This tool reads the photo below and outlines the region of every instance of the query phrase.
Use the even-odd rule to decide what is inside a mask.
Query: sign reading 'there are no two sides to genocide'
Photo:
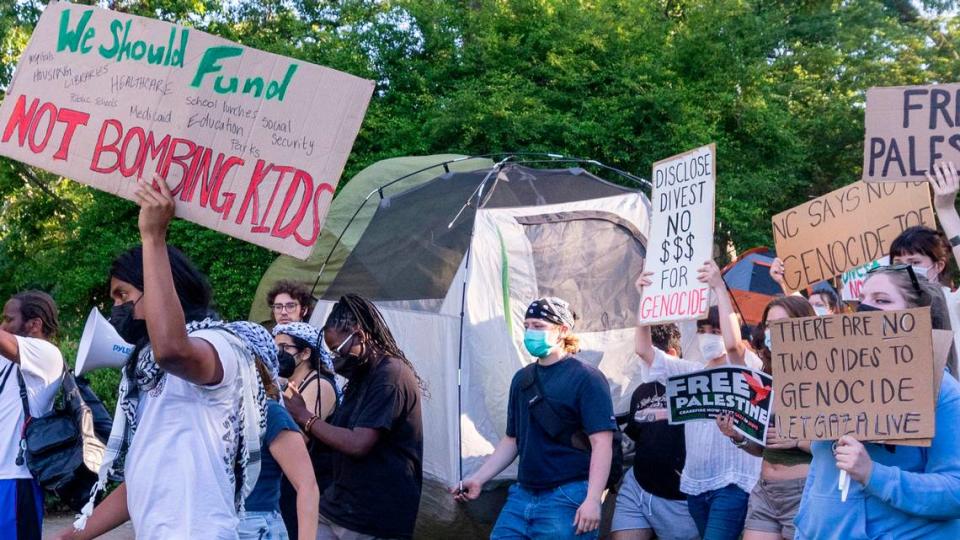
[[[165,177],[177,201],[177,215],[210,228],[298,258],[306,258],[318,236],[375,84],[342,72],[245,47],[199,31],[159,21],[61,1],[47,6],[21,59],[0,111],[0,154],[133,200],[137,178]]]

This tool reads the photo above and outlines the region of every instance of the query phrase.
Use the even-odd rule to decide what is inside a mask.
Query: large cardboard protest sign
[[[881,87],[868,89],[866,98],[865,135],[863,170],[862,179],[869,182],[884,181],[922,181],[935,162],[941,160],[960,161],[960,83],[920,86]]]
[[[859,301],[860,297],[860,293],[864,282],[869,272],[880,267],[889,265],[889,256],[885,256],[879,259],[844,272],[841,276],[841,298],[845,301]]]
[[[926,184],[908,183],[867,184],[863,182],[856,182],[774,216],[772,220],[774,240],[777,254],[784,262],[784,280],[790,291],[797,291],[823,280],[830,279],[848,270],[867,264],[888,254],[891,243],[905,228],[918,225],[936,227],[929,189]]]
[[[773,395],[772,378],[767,374],[744,367],[726,367],[714,368],[675,376],[668,378],[666,391],[668,400],[669,423],[678,424],[694,421],[712,420],[722,414],[732,414],[734,427],[749,439],[764,446]]]
[[[847,433],[862,441],[886,441],[931,439],[935,430],[934,416],[937,384],[929,308],[899,311],[874,311],[831,316],[781,320],[770,324],[773,349],[772,365],[775,393],[774,413],[778,434],[782,437],[801,440],[835,440]]]
[[[652,215],[645,270],[653,272],[652,285],[644,289],[638,315],[641,324],[659,324],[665,322],[704,318],[709,308],[710,302],[709,288],[696,280],[696,270],[712,257],[714,225],[714,208],[716,181],[715,145],[711,144],[655,163],[653,169]]]
[[[210,228],[289,255],[305,259],[318,236],[340,176],[372,95],[373,82],[323,67],[252,49],[183,26],[60,1],[46,7],[22,56],[0,110],[0,154],[133,200],[137,178],[166,177],[177,200],[177,215]]]

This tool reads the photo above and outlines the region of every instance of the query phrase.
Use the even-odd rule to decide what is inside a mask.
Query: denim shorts
[[[248,511],[240,521],[238,528],[238,536],[240,540],[288,540],[287,532],[280,513],[276,511],[266,512]]]
[[[518,482],[509,488],[508,497],[490,536],[491,540],[545,539],[552,540],[594,540],[598,538],[599,529],[577,536],[574,520],[577,511],[587,496],[587,481],[577,481],[546,490],[532,490],[522,487]]]

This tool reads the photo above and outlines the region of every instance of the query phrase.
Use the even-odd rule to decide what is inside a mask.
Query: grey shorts
[[[637,482],[632,469],[626,472],[616,500],[616,506],[611,526],[610,532],[640,529],[652,529],[660,540],[698,540],[699,536],[695,523],[689,513],[686,501],[671,500],[658,497],[644,490]]]
[[[794,522],[801,500],[806,478],[800,478],[791,480],[771,481],[759,480],[750,495],[748,506],[748,511],[744,527],[748,530],[781,534],[782,538],[792,540],[795,536],[795,527]]]

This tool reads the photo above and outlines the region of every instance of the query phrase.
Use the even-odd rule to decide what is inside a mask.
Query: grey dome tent
[[[617,413],[626,411],[641,370],[632,350],[638,295],[632,282],[643,267],[650,206],[644,193],[606,181],[578,166],[558,168],[570,161],[510,156],[496,163],[469,158],[435,162],[434,167],[370,190],[357,207],[358,193],[348,194],[352,179],[334,201],[327,228],[331,237],[348,238],[349,246],[327,240],[326,254],[315,253],[313,274],[269,272],[260,286],[264,292],[278,277],[316,279],[315,296],[319,299],[310,322],[321,327],[332,304],[342,295],[353,291],[376,302],[397,340],[426,383],[430,396],[424,400],[424,498],[421,508],[421,522],[453,524],[463,516],[444,489],[475,470],[491,452],[504,431],[508,390],[513,373],[532,360],[522,348],[522,318],[530,300],[550,294],[568,299],[580,317],[576,329],[583,350],[578,357],[600,368],[609,380]],[[515,465],[497,478],[505,480],[515,479]],[[353,199],[353,208],[337,208],[340,198]],[[336,215],[358,216],[354,221],[336,222]]]

